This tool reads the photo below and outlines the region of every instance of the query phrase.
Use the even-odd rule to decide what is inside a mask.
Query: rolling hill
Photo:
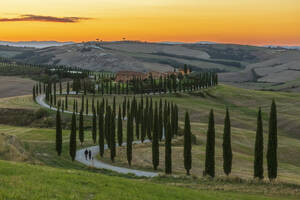
[[[298,91],[300,84],[300,51],[296,50],[281,48],[272,48],[251,46],[230,44],[218,44],[194,43],[190,44],[182,43],[155,43],[128,41],[122,41],[120,42],[93,42],[70,44],[62,46],[53,46],[39,49],[35,48],[23,48],[19,47],[0,46],[0,57],[10,58],[21,62],[39,64],[49,64],[75,66],[96,71],[116,71],[128,70],[145,72],[146,71],[171,71],[175,68],[179,68],[186,64],[191,67],[194,71],[215,71],[220,73],[220,81],[248,88],[263,89],[286,90]]]

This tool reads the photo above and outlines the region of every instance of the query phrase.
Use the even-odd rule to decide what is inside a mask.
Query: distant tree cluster
[[[14,76],[17,75],[28,76],[36,80],[39,80],[45,82],[55,79],[55,80],[60,79],[69,78],[73,79],[74,78],[85,78],[89,76],[92,72],[89,72],[91,71],[76,67],[71,67],[60,65],[61,66],[55,65],[44,65],[32,64],[17,62],[13,60],[0,58],[0,75],[10,75]]]
[[[112,78],[108,79],[102,79],[97,82],[96,86],[97,90],[94,90],[99,94],[103,94],[101,95],[108,94],[112,95],[123,94],[135,94],[168,93],[185,92],[189,92],[198,90],[218,85],[218,77],[217,73],[209,72],[204,72],[202,73],[198,73],[197,76],[184,76],[181,74],[177,75],[173,74],[163,77],[158,78],[154,78],[150,75],[147,79],[143,79],[136,77],[123,83],[121,82],[115,82]]]

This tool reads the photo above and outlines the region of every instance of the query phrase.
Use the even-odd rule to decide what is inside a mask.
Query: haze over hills
[[[70,44],[74,44],[74,42],[66,42],[48,41],[20,41],[16,42],[0,41],[0,45],[10,46],[17,47],[27,47],[40,48],[44,48],[54,46],[61,46]]]
[[[186,64],[191,67],[193,71],[216,71],[220,73],[220,81],[249,88],[287,90],[297,90],[300,86],[300,51],[276,47],[263,47],[229,44],[215,44],[210,42],[188,43],[174,43],[170,42],[160,43],[154,43],[134,41],[120,41],[118,42],[96,42],[78,43],[40,42],[18,43],[18,45],[27,44],[31,47],[35,45],[40,47],[50,45],[50,47],[42,48],[31,48],[27,47],[23,48],[18,47],[0,46],[0,57],[10,58],[21,62],[39,64],[49,64],[74,66],[97,71],[114,71],[129,70],[145,72],[146,71],[170,71],[182,67]]]

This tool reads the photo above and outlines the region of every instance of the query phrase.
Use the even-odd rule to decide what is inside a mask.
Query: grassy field
[[[199,92],[193,93],[164,95],[164,98],[178,104],[180,111],[180,126],[183,127],[183,113],[189,110],[192,123],[192,131],[198,141],[193,147],[193,165],[191,178],[184,176],[183,161],[183,137],[178,137],[173,140],[173,170],[176,177],[162,176],[152,180],[140,179],[125,175],[121,175],[103,170],[94,170],[75,162],[71,162],[68,150],[70,130],[63,130],[63,152],[61,157],[56,156],[55,147],[55,128],[53,123],[49,128],[27,127],[17,127],[0,124],[0,158],[7,161],[1,161],[0,168],[0,181],[4,184],[0,184],[0,199],[116,199],[222,199],[299,199],[300,186],[295,184],[300,184],[300,162],[296,155],[300,155],[299,128],[299,121],[300,111],[299,102],[300,94],[290,93],[280,93],[246,90],[224,85]],[[270,103],[273,98],[276,99],[278,108],[279,142],[278,154],[279,158],[279,177],[276,183],[258,182],[252,180],[253,157],[257,110],[260,105],[263,111],[265,138],[265,144],[267,144],[267,125]],[[216,120],[216,172],[217,178],[213,180],[201,178],[203,171],[208,114],[210,108],[214,108]],[[223,124],[226,105],[231,110],[232,132],[233,162],[232,176],[226,178],[222,173],[222,140]],[[151,144],[143,144],[133,146],[133,168],[152,170],[151,159]],[[32,101],[32,96],[28,96],[5,98],[0,98],[0,109],[24,109],[35,111],[40,107]],[[115,165],[127,166],[125,149],[118,147]],[[90,128],[86,129],[86,141],[82,147],[78,144],[77,149],[92,145]],[[164,147],[161,143],[160,152],[160,157],[164,158]],[[164,171],[163,159],[160,160],[159,171]],[[104,161],[109,162],[109,150],[105,154]],[[64,114],[63,119],[70,120],[70,114]],[[117,103],[121,103],[124,97],[117,97]],[[111,103],[113,97],[105,96]],[[70,108],[74,99],[70,96]],[[155,95],[154,100],[160,99]],[[265,177],[267,171],[265,163]],[[103,99],[97,95],[97,99]],[[91,121],[90,117],[85,121]],[[56,112],[51,112],[52,116]],[[8,161],[18,161],[17,163]]]
[[[218,176],[223,176],[222,165],[222,148],[223,126],[226,106],[230,109],[232,128],[232,144],[234,156],[232,177],[241,177],[247,179],[252,178],[253,174],[253,161],[255,137],[256,125],[256,118],[258,107],[261,107],[263,112],[265,147],[267,146],[268,119],[268,115],[272,98],[276,100],[278,113],[279,143],[278,155],[279,157],[279,180],[287,182],[300,183],[300,164],[299,160],[292,156],[285,156],[289,154],[296,155],[300,154],[300,136],[298,131],[300,128],[300,108],[299,104],[300,94],[294,93],[257,91],[242,89],[224,85],[199,92],[193,93],[177,94],[165,95],[163,98],[178,104],[180,111],[180,125],[183,129],[183,117],[185,111],[189,111],[192,123],[192,131],[197,139],[197,144],[193,146],[193,163],[192,174],[196,176],[202,176],[204,165],[206,134],[209,109],[213,108],[215,112],[216,130],[216,172]],[[133,150],[133,168],[143,168],[148,170],[152,169],[151,144],[136,145]],[[180,174],[184,174],[183,161],[183,138],[179,137],[173,141],[173,168],[175,173]],[[115,164],[123,166],[127,166],[126,155],[126,149],[119,148]],[[161,159],[159,169],[162,172],[164,168],[164,147],[161,143]],[[70,106],[75,98],[79,101],[79,105],[81,105],[81,99],[69,96]],[[116,99],[117,104],[122,102],[123,96]],[[104,96],[111,104],[112,102],[112,97]],[[107,153],[104,160],[109,162],[109,153]],[[89,96],[90,112],[91,114],[91,102],[92,96]],[[102,97],[96,96],[95,99],[101,101]],[[265,177],[267,177],[266,162],[265,164]],[[160,98],[153,95],[154,101]]]
[[[168,200],[175,199],[193,199],[222,200],[234,199],[253,200],[259,200],[276,199],[280,200],[291,199],[297,199],[297,196],[287,195],[280,195],[276,197],[270,195],[258,194],[248,194],[239,192],[217,191],[212,191],[186,188],[157,183],[141,179],[128,179],[115,176],[109,176],[97,173],[77,170],[70,170],[53,168],[49,167],[0,161],[0,171],[1,175],[0,196],[1,199],[58,199],[108,199],[115,200],[119,199],[126,200],[145,199],[143,200],[164,199]]]
[[[34,84],[34,81],[27,79],[11,76],[0,76],[0,98],[6,97],[19,96],[32,93],[32,88]]]

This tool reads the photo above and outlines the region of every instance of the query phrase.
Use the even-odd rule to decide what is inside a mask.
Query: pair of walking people
[[[85,155],[86,160],[89,160],[87,159],[92,160],[93,160],[93,159],[92,155],[91,150],[87,150],[87,148],[84,153]]]

